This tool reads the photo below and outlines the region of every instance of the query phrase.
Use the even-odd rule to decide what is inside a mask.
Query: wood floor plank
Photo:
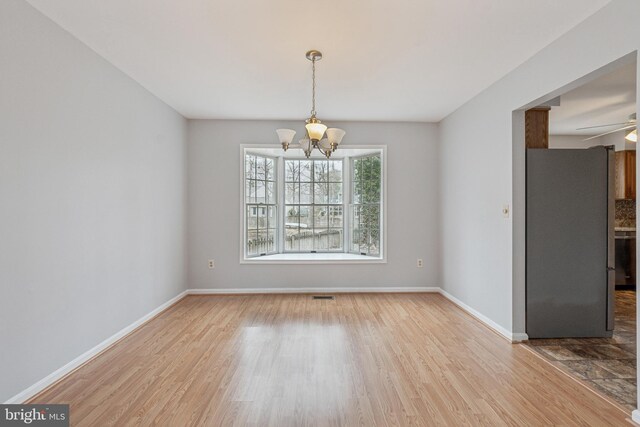
[[[33,403],[69,403],[71,424],[78,426],[204,425],[279,426],[393,426],[400,425],[469,426],[588,425],[592,426],[631,425],[626,414],[519,345],[512,345],[438,294],[338,294],[335,300],[312,300],[309,295],[188,296],[32,400]]]

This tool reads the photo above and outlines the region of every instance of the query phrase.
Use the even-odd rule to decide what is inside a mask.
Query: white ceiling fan
[[[594,136],[584,139],[586,141],[597,138],[614,133],[622,131],[629,130],[628,134],[625,137],[628,141],[633,142],[637,142],[637,126],[636,113],[632,113],[629,117],[628,121],[623,123],[619,123],[586,127],[576,129],[579,130],[584,130],[602,128],[609,128],[616,127],[616,128]]]

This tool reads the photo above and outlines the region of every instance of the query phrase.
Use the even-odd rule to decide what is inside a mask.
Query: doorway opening
[[[514,113],[514,206],[523,206],[523,216],[514,219],[514,326],[528,335],[526,346],[558,368],[573,376],[627,410],[637,407],[636,230],[636,159],[637,61],[634,53],[548,96],[545,101]],[[516,198],[518,181],[524,193]]]

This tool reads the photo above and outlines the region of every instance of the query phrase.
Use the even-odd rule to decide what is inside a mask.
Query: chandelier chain
[[[311,117],[315,117],[316,113],[315,108],[315,101],[316,93],[315,95],[316,90],[315,77],[315,64],[316,60],[314,58],[312,61],[312,104]]]

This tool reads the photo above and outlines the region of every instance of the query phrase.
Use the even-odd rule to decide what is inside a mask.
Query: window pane
[[[305,160],[301,160],[300,163],[300,181],[303,182],[310,182],[311,180],[311,171],[312,161]]]
[[[266,193],[266,203],[269,204],[276,204],[276,203],[275,182],[267,182]]]
[[[326,228],[328,225],[328,206],[314,206],[314,228]]]
[[[312,203],[311,184],[307,183],[303,183],[301,184],[300,185],[300,199],[299,203],[304,204],[310,204]]]
[[[331,227],[343,227],[343,206],[329,206],[328,225]]]
[[[328,242],[327,229],[316,229],[314,236],[314,250],[319,251],[328,251]]]
[[[371,237],[369,249],[370,250],[370,254],[375,255],[379,255],[380,251],[380,240],[379,229],[375,228],[372,228],[370,232]]]
[[[343,250],[343,228],[334,228],[328,230],[328,249],[333,251],[336,250]]]
[[[357,205],[356,205],[352,207],[352,222],[356,227],[359,225],[360,221],[360,214],[361,206]]]
[[[358,186],[358,190],[360,195],[360,203],[365,204],[370,202],[369,192],[370,192],[369,188],[370,186],[368,181],[361,181]]]
[[[354,191],[352,196],[353,198],[353,202],[354,204],[358,204],[362,202],[360,195],[360,191],[358,191],[357,184],[354,184]]]
[[[298,207],[294,206],[286,206],[285,229],[285,251],[299,251],[299,211]]]
[[[290,182],[295,182],[299,181],[300,177],[299,168],[299,160],[285,160],[285,181]]]
[[[257,236],[258,234],[257,230],[253,229],[249,229],[247,232],[247,253],[250,255],[256,255],[258,252]]]
[[[266,251],[269,252],[275,252],[276,250],[276,230],[274,229],[268,229],[267,232],[267,240]]]
[[[361,179],[367,182],[370,178],[370,160],[371,159],[367,158],[362,160],[362,164]]]
[[[245,177],[248,179],[255,179],[255,167],[256,157],[251,155],[246,155],[245,158]]]
[[[299,202],[299,185],[297,184],[291,183],[287,183],[285,186],[285,202],[288,204],[298,204]]]
[[[364,194],[364,203],[378,203],[380,199],[380,187],[379,182],[373,181],[369,181],[365,184],[364,189],[365,193]]]
[[[277,207],[275,206],[268,206],[267,209],[267,221],[268,223],[267,228],[273,228],[275,229],[277,225]]]
[[[362,180],[362,161],[361,159],[357,159],[353,161],[352,176],[353,182],[355,183]]]
[[[277,251],[278,223],[276,175],[275,170],[276,164],[274,159],[256,155],[245,155],[245,199],[246,207],[245,211],[246,219],[246,251],[248,256],[253,256]]]
[[[312,208],[309,206],[300,206],[299,209],[300,229],[303,230],[307,229],[311,230],[313,226],[312,212]]]
[[[299,228],[299,209],[295,206],[285,206],[286,210],[285,225],[288,228]]]
[[[352,165],[353,172],[351,193],[354,205],[351,209],[351,236],[350,251],[375,255],[380,255],[380,209],[381,187],[381,159],[379,155],[353,160]]]
[[[256,229],[257,227],[257,207],[255,206],[247,206],[247,228],[250,229]]]
[[[255,203],[255,181],[253,180],[246,180],[245,187],[245,189],[246,203]]]
[[[362,208],[361,217],[361,222],[365,224],[368,227],[378,227],[379,219],[378,214],[379,216],[379,209],[378,205],[369,205]]]
[[[313,230],[309,229],[301,229],[298,236],[299,242],[299,250],[302,252],[309,252],[315,249],[313,243],[314,241],[313,237],[314,235]]]
[[[370,206],[370,213],[369,211],[370,219],[370,226],[373,228],[379,229],[380,227],[380,209],[379,205],[373,205],[375,206]]]
[[[359,242],[360,238],[359,229],[360,228],[354,228],[352,234],[351,251],[354,252],[359,253]]]
[[[326,182],[328,179],[328,174],[329,170],[328,161],[324,160],[314,160],[314,182]]]
[[[285,251],[299,251],[300,246],[299,237],[299,228],[290,228],[287,226],[285,226]]]
[[[265,166],[265,175],[267,180],[275,181],[275,175],[274,160],[270,158],[266,158],[265,161],[266,161]]]
[[[350,214],[351,216],[351,244],[350,250],[353,252],[359,253],[360,226],[359,219],[359,206],[355,205],[356,206],[352,205]]]
[[[258,230],[257,232],[256,245],[256,249],[258,254],[262,254],[267,252],[267,230]]]
[[[256,164],[256,179],[259,180],[265,180],[266,178],[266,172],[265,167],[266,159],[263,157],[257,157]]]
[[[342,161],[330,161],[329,177],[329,181],[334,182],[342,182]]]
[[[369,238],[369,234],[368,230],[364,229],[361,229],[360,236],[360,245],[359,252],[363,254],[369,254],[369,244],[368,246]]]
[[[257,217],[258,227],[259,229],[263,229],[267,228],[267,223],[266,206],[257,206]]]
[[[314,204],[328,204],[328,184],[324,183],[314,183]]]
[[[330,183],[329,185],[328,183],[329,193],[329,203],[332,204],[341,204],[342,202],[342,183]]]
[[[266,195],[265,182],[263,181],[255,181],[256,185],[256,203],[265,203],[266,201]]]

